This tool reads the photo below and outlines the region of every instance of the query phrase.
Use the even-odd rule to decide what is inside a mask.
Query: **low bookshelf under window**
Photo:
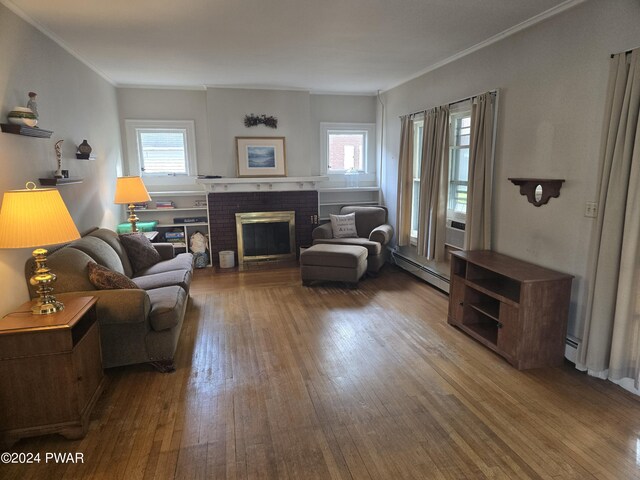
[[[490,251],[462,251],[452,252],[451,263],[450,292],[448,323],[457,327],[500,355],[517,368],[522,369],[561,365],[563,361],[571,288],[572,276],[551,270]]]

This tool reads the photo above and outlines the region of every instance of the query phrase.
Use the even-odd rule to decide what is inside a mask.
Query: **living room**
[[[362,201],[384,205],[397,236],[399,222],[398,179],[402,147],[400,117],[495,91],[495,144],[491,209],[491,250],[572,276],[563,366],[519,371],[479,342],[447,324],[449,263],[437,264],[417,255],[415,244],[400,246],[396,235],[387,252],[391,263],[350,290],[335,284],[302,287],[298,268],[226,272],[217,265],[219,249],[212,236],[211,267],[195,271],[173,373],[162,374],[143,364],[106,369],[108,385],[96,403],[85,439],[67,440],[57,435],[21,439],[8,452],[84,452],[84,465],[0,465],[0,477],[13,478],[243,478],[253,475],[276,478],[637,478],[638,380],[619,386],[578,371],[574,363],[605,379],[607,373],[578,358],[578,350],[592,321],[594,237],[600,212],[586,216],[585,205],[601,206],[602,151],[611,57],[640,46],[640,7],[636,0],[547,1],[499,16],[509,2],[493,1],[483,17],[497,16],[490,35],[470,21],[462,29],[478,32],[473,42],[445,45],[425,63],[414,62],[412,71],[402,52],[377,46],[381,72],[352,72],[358,65],[344,66],[352,87],[314,69],[322,56],[300,62],[287,85],[269,77],[233,81],[186,81],[199,65],[172,66],[184,52],[167,50],[167,65],[154,69],[145,65],[145,50],[138,51],[135,63],[98,63],[109,56],[106,47],[93,59],[81,53],[82,34],[111,35],[133,22],[154,30],[144,9],[107,27],[101,19],[113,6],[84,5],[84,26],[64,36],[64,16],[73,13],[75,3],[29,5],[9,0],[0,2],[2,124],[12,108],[27,106],[29,92],[37,92],[38,128],[54,131],[50,139],[0,133],[0,156],[6,172],[0,179],[2,193],[24,188],[26,182],[53,177],[58,162],[54,145],[61,139],[61,168],[82,182],[57,187],[79,233],[98,227],[114,230],[127,219],[124,207],[114,203],[117,176],[136,175],[135,147],[127,135],[127,120],[192,121],[196,156],[194,176],[144,180],[149,191],[221,192],[238,190],[238,163],[236,137],[285,137],[286,176],[277,181],[241,179],[254,190],[328,190],[317,221],[310,219],[309,232],[325,219],[337,204]],[[345,175],[330,175],[322,152],[328,126],[342,124],[373,127],[368,166],[356,185]],[[9,315],[30,299],[24,271],[32,249],[0,249],[0,315]],[[537,208],[508,178],[564,179],[559,195]],[[237,62],[272,72],[268,64],[286,65],[296,48],[283,44],[280,56],[263,57],[259,38],[251,40],[257,52]],[[311,7],[281,5],[274,26],[308,16]],[[209,47],[218,70],[234,69],[216,49],[238,52],[231,39]],[[278,127],[244,125],[246,114],[275,116]],[[77,147],[86,138],[92,147],[91,160],[76,159]],[[322,52],[348,47],[355,37],[346,33]],[[391,18],[378,28],[386,33],[402,27]],[[418,7],[396,3],[397,10],[416,8],[416,21],[425,19]],[[345,198],[328,189],[354,186]],[[443,18],[456,14],[433,1]],[[400,73],[386,76],[395,56]],[[271,383],[268,392],[260,390],[267,377]],[[362,56],[377,56],[360,45]],[[519,433],[508,426],[521,420]],[[351,8],[373,8],[356,1]]]

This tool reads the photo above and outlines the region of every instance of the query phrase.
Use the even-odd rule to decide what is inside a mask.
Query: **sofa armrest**
[[[333,238],[331,223],[325,223],[315,228],[312,232],[312,240],[319,239],[329,239]]]
[[[394,231],[392,226],[388,224],[384,224],[377,227],[372,230],[369,236],[369,240],[377,242],[384,246],[388,244],[391,240],[393,236]]]
[[[166,242],[164,243],[154,243],[152,244],[159,254],[160,254],[161,260],[169,260],[175,257],[175,253],[174,246],[170,243]]]
[[[151,308],[149,296],[145,290],[139,289],[115,289],[113,290],[95,290],[79,292],[72,292],[56,295],[64,304],[64,298],[71,296],[93,296],[97,297],[97,317],[101,325],[116,324],[129,324],[147,322]]]

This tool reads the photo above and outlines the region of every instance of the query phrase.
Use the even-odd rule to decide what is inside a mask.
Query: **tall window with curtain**
[[[584,329],[578,351],[577,367],[602,378],[607,378],[626,387],[640,388],[640,214],[640,123],[640,48],[631,52],[614,55],[611,60],[600,156],[599,212],[594,235],[590,285]]]
[[[406,232],[400,237],[399,246],[416,245],[418,254],[428,260],[443,261],[445,257],[446,229],[447,221],[455,220],[466,225],[465,249],[489,249],[491,244],[491,197],[494,147],[495,93],[489,92],[464,101],[439,107],[402,118],[401,151],[400,155],[398,216],[407,226]],[[409,199],[409,185],[412,193]]]

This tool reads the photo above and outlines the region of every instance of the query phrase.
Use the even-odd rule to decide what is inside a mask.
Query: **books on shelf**
[[[165,239],[165,240],[169,242],[174,241],[184,242],[185,238],[185,234],[184,231],[169,231],[164,233]]]
[[[194,207],[207,207],[207,200],[195,200],[194,205]]]
[[[176,208],[175,203],[172,201],[156,201],[156,208],[159,209],[171,209]]]
[[[144,210],[148,209],[148,203],[146,202],[140,202],[138,203],[134,203],[134,209],[137,210]]]
[[[173,220],[174,224],[180,224],[199,223],[206,223],[207,221],[207,217],[204,217],[200,216],[198,217],[182,217],[174,218]]]

